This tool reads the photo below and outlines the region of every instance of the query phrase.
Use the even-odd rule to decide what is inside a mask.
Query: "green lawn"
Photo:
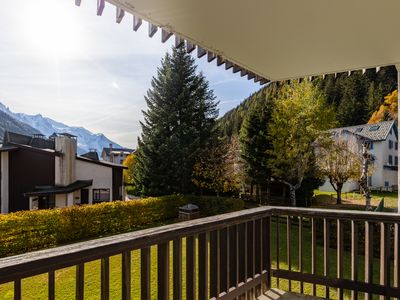
[[[315,201],[312,206],[312,207],[340,209],[356,209],[363,210],[365,206],[365,198],[360,193],[356,192],[350,192],[342,194],[343,204],[338,206],[336,203],[336,193],[332,192],[323,192],[315,189],[314,193],[315,197]],[[397,202],[398,196],[397,192],[385,192],[373,191],[372,194],[372,205],[377,206],[383,197],[384,200],[385,211],[393,211],[397,210],[398,203]]]
[[[74,299],[75,295],[75,268],[67,268],[56,272],[56,299]],[[100,299],[100,261],[96,261],[85,264],[85,299]],[[26,300],[41,299],[47,299],[47,275],[40,275],[28,279],[24,279],[22,283],[23,293],[22,299]],[[121,299],[121,256],[115,256],[110,258],[110,299]],[[132,251],[132,293],[133,299],[140,299],[140,251]],[[279,247],[280,259],[280,269],[287,269],[286,244],[286,224],[282,218],[279,229],[281,238]],[[311,249],[310,247],[311,235],[307,225],[304,230],[304,270],[310,273],[311,265]],[[155,283],[157,282],[157,251],[156,247],[152,247],[151,252],[152,258],[151,262],[152,292],[152,299],[157,299],[157,287]],[[293,224],[292,231],[292,268],[298,271],[298,227]],[[0,285],[0,295],[2,300],[13,299],[13,284]],[[317,274],[323,274],[323,247],[317,246]],[[274,223],[272,227],[272,254],[273,268],[276,268],[276,243],[275,245],[276,224]],[[336,251],[332,247],[331,252],[330,276],[336,277]],[[345,278],[350,278],[350,256],[348,252],[345,252],[344,260],[345,272]],[[360,255],[359,260],[360,279],[363,280],[364,260]],[[280,280],[280,288],[285,289],[289,288],[287,280]],[[310,284],[305,284],[305,293],[311,294],[312,288]],[[292,289],[299,292],[299,283],[292,281]],[[183,257],[183,274],[185,274],[185,261],[186,263],[185,251],[182,251]],[[324,296],[324,287],[318,287],[318,296]],[[375,282],[379,282],[379,272],[374,272]],[[379,260],[375,259],[375,270],[379,270]],[[331,289],[331,297],[336,297],[336,289]],[[171,290],[172,292],[172,263],[171,265]],[[183,276],[183,287],[185,287],[185,276]],[[273,279],[273,285],[276,286],[276,279]],[[185,247],[185,240],[183,240],[183,247]],[[171,262],[172,260],[172,246],[171,248]],[[347,292],[346,297],[350,295]]]

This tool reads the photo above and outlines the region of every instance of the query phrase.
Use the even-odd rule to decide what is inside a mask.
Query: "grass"
[[[314,191],[315,198],[312,207],[325,208],[340,209],[344,209],[365,210],[365,197],[358,192],[350,192],[342,194],[342,199],[343,205],[336,205],[336,193],[330,192],[324,192],[317,190]],[[397,192],[385,192],[374,191],[372,194],[372,199],[371,204],[376,207],[383,197],[384,201],[385,211],[397,211],[398,202],[398,196]]]
[[[56,271],[56,299],[75,299],[75,267],[68,268]],[[22,280],[22,299],[26,300],[47,299],[47,275],[40,275]],[[85,264],[85,299],[100,299],[100,261],[94,261]],[[121,299],[121,256],[119,255],[110,258],[110,299]],[[132,264],[132,285],[131,289],[132,295],[132,299],[140,299],[140,252],[136,250],[132,252],[131,262]],[[286,230],[286,222],[282,219],[279,225],[280,244],[279,242],[280,269],[288,269],[287,259]],[[311,233],[309,229],[309,225],[305,221],[304,228],[304,272],[311,272]],[[292,270],[299,270],[298,249],[299,242],[298,235],[298,227],[294,224],[292,227],[291,245],[292,257]],[[152,299],[157,299],[157,287],[155,283],[157,282],[157,249],[155,245],[151,249],[151,265]],[[3,300],[13,299],[13,283],[0,285],[0,298]],[[276,223],[273,223],[271,239],[272,241],[271,251],[272,259],[272,267],[276,269]],[[317,274],[323,275],[323,246],[317,245]],[[330,248],[330,270],[329,275],[336,278],[336,253],[335,248]],[[345,251],[344,254],[344,278],[350,279],[350,253]],[[363,281],[364,259],[360,254],[359,259],[359,278]],[[182,251],[183,281],[182,286],[185,289],[185,271],[186,260],[185,251]],[[304,291],[307,295],[312,293],[312,284],[304,284]],[[325,288],[322,286],[317,286],[317,296],[324,297]],[[288,290],[288,281],[280,279],[280,289]],[[292,290],[300,292],[300,283],[296,281],[292,281]],[[379,270],[379,260],[375,258],[374,265],[374,270]],[[379,272],[374,272],[374,283],[379,282]],[[330,289],[330,294],[331,298],[336,298],[336,289]],[[172,263],[170,263],[170,272],[171,276],[170,285],[170,290],[172,294]],[[349,298],[350,292],[345,290],[345,298]],[[277,287],[277,280],[273,279],[273,286]],[[185,249],[185,238],[182,242],[183,249]],[[170,255],[172,260],[172,245],[171,243]],[[185,298],[185,290],[182,291]]]

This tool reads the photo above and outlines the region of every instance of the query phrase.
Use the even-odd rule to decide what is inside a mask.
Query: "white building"
[[[372,175],[368,177],[368,184],[371,189],[393,190],[397,190],[398,149],[398,130],[395,121],[386,121],[378,123],[353,126],[333,129],[331,130],[333,134],[340,134],[359,143],[358,151],[361,151],[361,143],[364,141],[368,141],[369,145],[369,152],[371,155],[373,163],[372,166]],[[342,192],[347,192],[357,190],[359,189],[359,184],[354,181],[347,181],[343,187]],[[335,192],[328,179],[320,189],[322,191]]]
[[[123,174],[124,167],[120,165],[101,161],[91,153],[81,156],[76,155],[77,143],[76,137],[66,134],[59,134],[47,140],[44,136],[26,136],[6,131],[3,144],[0,148],[0,212],[5,213],[23,210],[55,208],[83,204],[89,204],[124,199]]]
[[[126,157],[135,151],[134,149],[124,148],[115,148],[111,143],[110,145],[107,149],[107,147],[103,148],[101,155],[101,159],[104,161],[122,165],[124,160],[126,159]]]

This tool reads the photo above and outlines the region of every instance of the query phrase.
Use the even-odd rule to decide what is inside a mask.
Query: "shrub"
[[[23,211],[0,216],[0,257],[41,249],[92,238],[121,233],[158,225],[176,219],[178,215],[178,207],[190,202],[199,205],[202,217],[217,214],[244,209],[243,201],[237,199],[210,197],[203,197],[176,195],[169,196],[155,197],[131,201],[119,201],[90,205],[76,206],[59,209],[28,211]]]

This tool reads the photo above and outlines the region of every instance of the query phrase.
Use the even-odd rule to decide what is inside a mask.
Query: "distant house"
[[[27,136],[6,131],[0,151],[0,168],[1,172],[0,189],[0,203],[1,213],[13,212],[23,210],[52,208],[70,206],[78,204],[89,204],[124,199],[123,174],[123,166],[107,162],[99,161],[98,156],[91,152],[81,156],[77,155],[77,138],[69,134],[61,134],[53,135],[48,139],[41,135]]]
[[[134,149],[124,148],[114,148],[112,144],[107,148],[103,148],[101,156],[101,160],[122,165],[124,160],[126,159],[126,157],[135,151]]]
[[[363,142],[369,143],[369,152],[371,155],[373,164],[371,170],[373,171],[372,175],[368,177],[368,184],[371,189],[393,190],[397,188],[398,151],[398,130],[394,121],[386,121],[378,123],[353,126],[349,127],[337,128],[331,130],[332,134],[344,136],[348,139],[353,139],[358,145],[358,151],[361,151],[361,146]],[[342,191],[347,192],[359,189],[359,184],[354,181],[349,181],[344,186]],[[335,192],[328,180],[319,189],[323,191],[330,191]]]

